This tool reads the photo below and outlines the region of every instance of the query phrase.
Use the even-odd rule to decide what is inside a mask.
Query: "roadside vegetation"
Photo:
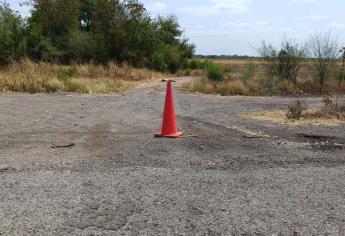
[[[192,57],[194,53],[194,46],[185,37],[176,17],[171,16],[152,18],[142,4],[135,0],[113,1],[104,1],[64,0],[50,1],[35,0],[26,2],[32,6],[31,15],[25,20],[17,13],[10,9],[8,4],[0,2],[0,90],[37,92],[46,91],[76,91],[80,92],[101,91],[112,91],[122,90],[124,82],[119,79],[132,81],[150,78],[155,75],[155,71],[163,73],[176,73],[182,66],[183,62]]]
[[[268,111],[254,112],[247,112],[241,113],[241,117],[251,118],[260,120],[269,121],[285,124],[296,125],[304,124],[319,125],[334,126],[340,124],[345,124],[345,97],[337,96],[332,97],[328,96],[324,96],[322,100],[322,105],[318,107],[310,107],[308,103],[302,99],[298,99],[287,106],[285,110]]]
[[[284,40],[279,48],[275,48],[264,41],[258,51],[261,57],[257,58],[236,60],[221,60],[197,59],[190,61],[188,69],[191,75],[196,74],[203,79],[195,78],[186,88],[193,92],[224,95],[283,95],[304,94],[315,95],[330,94],[345,94],[345,73],[344,69],[345,57],[344,50],[339,50],[340,46],[336,39],[334,39],[330,33],[324,33],[311,36],[309,41],[303,44],[300,44],[293,41]]]
[[[321,108],[316,108],[308,109],[307,103],[302,101],[298,100],[294,102],[288,106],[288,110],[285,117],[289,120],[312,119],[316,119],[320,118],[325,119],[336,119],[345,121],[345,100],[337,97],[334,99],[328,96],[325,96],[322,101],[323,104]]]
[[[229,95],[273,95],[306,94],[318,95],[323,94],[345,94],[345,51],[339,51],[339,43],[328,33],[312,35],[307,43],[302,44],[289,40],[284,40],[278,48],[264,42],[258,50],[259,57],[247,57],[233,56],[239,60],[227,60],[226,55],[215,60],[210,57],[194,58],[195,47],[184,35],[176,17],[166,16],[151,17],[143,4],[136,0],[110,1],[78,0],[74,1],[60,0],[34,0],[26,2],[32,6],[30,17],[24,19],[16,12],[10,9],[8,4],[0,2],[0,91],[44,92],[65,91],[89,92],[98,91],[114,92],[120,91],[127,87],[128,81],[136,81],[155,77],[161,73],[197,77],[186,87],[190,91],[210,94]],[[49,68],[48,74],[41,68]]]
[[[140,69],[134,68],[126,64],[119,66],[117,64],[110,62],[106,65],[84,64],[63,65],[44,62],[34,62],[29,59],[24,59],[19,62],[10,64],[0,70],[0,91],[28,92],[32,93],[41,92],[69,92],[92,93],[110,93],[119,92],[131,88],[135,86],[135,81],[162,77],[162,74],[146,69]]]
[[[310,110],[305,110],[305,111],[301,113],[300,117],[297,118],[299,119],[303,118],[306,119],[320,119],[318,118],[327,119],[335,119],[345,121],[345,100],[337,97],[333,99],[327,96],[323,98],[322,103],[323,104],[321,108],[318,108]]]

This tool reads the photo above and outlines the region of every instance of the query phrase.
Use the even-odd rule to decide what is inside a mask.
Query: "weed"
[[[289,120],[299,120],[301,118],[302,114],[307,108],[307,104],[305,102],[298,100],[296,101],[295,101],[288,106],[288,111],[286,113],[286,118]]]

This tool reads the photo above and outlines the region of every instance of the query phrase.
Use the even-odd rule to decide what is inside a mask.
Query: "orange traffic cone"
[[[167,84],[167,88],[166,95],[164,112],[161,133],[159,134],[155,134],[155,137],[176,138],[183,135],[183,133],[182,132],[178,132],[176,126],[176,121],[174,105],[174,101],[172,87],[171,80],[169,80]]]

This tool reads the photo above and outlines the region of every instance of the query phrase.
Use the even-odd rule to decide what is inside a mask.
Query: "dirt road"
[[[175,90],[175,101],[178,123],[186,134],[194,134],[198,137],[175,139],[154,139],[153,135],[160,127],[165,83],[154,82],[149,86],[144,86],[120,95],[102,96],[55,94],[0,94],[0,235],[345,235],[345,127],[298,126],[294,127],[242,118],[240,112],[281,109],[291,102],[291,98],[226,97],[191,95]],[[321,100],[309,98],[309,102],[317,104]]]

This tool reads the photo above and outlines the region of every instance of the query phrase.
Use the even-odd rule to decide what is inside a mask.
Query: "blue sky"
[[[345,0],[190,0],[186,1],[176,0],[141,0],[153,15],[163,15],[172,14],[176,15],[188,38],[197,45],[197,54],[241,54],[256,55],[256,48],[264,41],[277,45],[284,38],[292,39],[299,42],[303,42],[309,38],[311,34],[327,31],[331,31],[332,35],[338,38],[339,42],[345,42]],[[24,0],[12,0],[6,2],[10,2],[11,6],[25,15],[27,15],[28,10],[18,6]]]

